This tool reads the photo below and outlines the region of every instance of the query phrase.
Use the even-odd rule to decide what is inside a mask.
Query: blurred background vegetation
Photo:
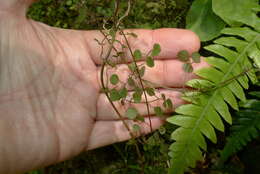
[[[113,14],[114,4],[114,0],[39,0],[31,6],[27,14],[28,18],[45,23],[51,26],[68,29],[77,29],[81,30],[92,29],[98,29],[102,28],[103,20],[109,18]],[[135,149],[131,141],[116,144],[83,153],[73,159],[38,170],[30,172],[26,174],[140,174],[141,171]],[[185,28],[185,18],[193,0],[133,0],[131,12],[123,24],[125,28],[147,28],[152,29],[166,27]],[[218,158],[218,149],[222,149],[225,139],[223,134],[219,134],[219,142],[217,145],[209,144],[207,155],[204,162],[198,163],[196,168],[190,171],[191,174],[239,174],[248,173],[252,174],[256,171],[260,171],[259,166],[260,161],[255,158],[260,156],[260,151],[259,147],[260,141],[259,139],[253,142],[243,151],[239,155],[234,155],[225,166],[220,169],[214,168],[216,162]],[[145,159],[145,174],[166,174],[169,160],[168,153],[169,144],[171,144],[169,137],[175,126],[166,124],[166,131],[163,129],[152,134],[147,138],[147,142],[144,146],[140,146],[143,152]],[[120,12],[123,14],[127,6],[126,1],[121,2]]]
[[[32,19],[46,23],[52,26],[64,28],[83,29],[97,29],[101,27],[103,23],[103,19],[112,16],[114,7],[114,0],[41,0],[31,6],[28,12],[28,17],[32,18]],[[192,1],[186,0],[133,0],[131,13],[124,22],[125,28],[151,28],[172,27],[185,28],[185,17],[188,10]],[[127,1],[121,1],[121,13],[123,13],[127,6]]]

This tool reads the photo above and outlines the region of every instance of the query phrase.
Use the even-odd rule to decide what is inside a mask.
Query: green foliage
[[[212,2],[208,0],[200,1],[201,5],[206,5],[199,9],[197,4],[200,0],[195,0],[193,6],[187,19],[187,25],[199,31],[206,40],[213,37],[218,36],[224,24],[220,17],[231,26],[239,26],[243,23],[253,28],[231,28],[223,30],[222,33],[228,35],[215,41],[215,44],[206,48],[224,58],[209,57],[206,60],[215,67],[198,71],[197,74],[205,78],[205,80],[199,79],[188,82],[188,85],[194,88],[194,91],[186,93],[184,97],[190,104],[177,109],[178,116],[170,117],[168,121],[180,126],[172,135],[172,138],[177,141],[172,144],[170,154],[172,158],[170,173],[172,174],[181,173],[190,166],[193,167],[198,159],[202,159],[203,151],[207,151],[205,136],[213,142],[217,140],[214,128],[224,132],[224,126],[222,118],[231,124],[231,116],[227,107],[227,103],[234,109],[238,110],[237,98],[245,100],[243,88],[248,89],[249,78],[253,83],[257,80],[253,71],[248,71],[253,67],[248,58],[252,59],[257,66],[260,67],[259,50],[260,45],[259,40],[259,35],[257,27],[259,21],[255,21],[255,17],[257,9],[257,5],[248,5],[252,0],[241,0],[235,2],[234,0],[212,0],[214,15],[209,4]],[[40,0],[31,7],[28,13],[29,17],[56,27],[82,29],[101,29],[104,19],[108,19],[113,13],[114,5],[114,1],[88,0],[68,0],[64,1],[48,0]],[[139,0],[134,2],[132,11],[126,21],[124,19],[124,28],[149,28],[172,27],[184,27],[186,13],[192,1],[184,0]],[[125,146],[120,149],[124,153],[121,160],[117,161],[109,157],[103,164],[96,173],[128,173],[137,174],[142,172],[151,174],[166,173],[167,164],[168,158],[167,153],[169,137],[169,133],[176,127],[172,125],[166,131],[162,128],[159,129],[160,133],[164,135],[167,142],[160,138],[157,132],[150,137],[143,146],[145,162],[143,171],[138,163],[136,165],[137,157],[133,149],[125,153]],[[136,77],[138,74],[142,77],[145,73],[145,69],[143,65],[137,67],[134,62],[128,65],[133,75],[128,77],[127,84],[134,89],[134,93],[130,101],[140,103],[144,91],[150,96],[155,96],[154,88],[144,89],[140,89],[140,83]],[[115,102],[125,102],[128,95],[128,89],[123,87],[120,89],[107,89],[110,99]],[[155,44],[149,55],[139,54],[137,60],[144,56],[147,67],[154,67],[155,63],[153,57],[159,54],[160,46]],[[184,68],[185,72],[192,72],[192,63],[200,62],[199,55],[195,53],[191,55],[192,60],[189,59],[189,55],[186,56]],[[90,167],[85,165],[97,157],[94,154],[88,161],[84,161],[81,165],[84,169],[75,169],[79,173],[92,173],[88,170],[101,163],[97,159]],[[137,121],[144,121],[143,116],[140,116],[135,108],[129,107],[125,114],[128,118]],[[161,93],[164,108],[172,108],[172,102]],[[156,115],[160,117],[164,115],[163,109],[158,106],[153,108]],[[231,8],[232,12],[220,8],[233,3],[233,7],[237,7],[237,2],[240,4],[239,8]],[[120,10],[120,15],[124,12],[127,6],[125,1],[121,1]],[[119,79],[112,75],[110,78],[110,84],[118,84]],[[108,168],[107,162],[113,161],[113,170]],[[136,123],[132,128],[135,131],[140,131]],[[135,38],[138,36],[133,33],[125,33]],[[114,68],[116,65],[112,63],[108,65]],[[247,15],[241,16],[245,10]],[[69,173],[74,173],[74,167]],[[122,153],[119,148],[116,152]],[[66,167],[65,168],[71,165],[69,162]],[[57,168],[59,174],[61,169]],[[219,1],[222,6],[216,3]],[[196,6],[198,11],[194,10]],[[110,35],[114,35],[113,31]]]
[[[207,41],[212,39],[216,37],[220,34],[220,31],[224,28],[225,24],[222,19],[215,14],[214,13],[212,9],[212,0],[195,0],[192,5],[190,9],[186,18],[186,28],[191,30],[195,32],[200,37],[201,41]],[[223,4],[221,7],[222,9],[226,9],[228,8],[223,8]]]
[[[182,50],[178,52],[177,56],[180,61],[187,62],[189,59],[189,54],[187,50]]]
[[[127,97],[128,91],[126,88],[127,87],[124,87],[119,90],[119,94],[122,99]]]
[[[136,60],[140,60],[142,58],[142,54],[140,50],[135,50],[134,53],[134,57]]]
[[[259,2],[258,0],[212,0],[213,6],[213,11],[219,16],[227,23],[231,26],[240,26],[244,24],[245,24],[254,28],[258,31],[260,31],[260,21],[258,16],[257,15],[257,11],[260,11]]]
[[[121,97],[119,91],[115,89],[111,89],[109,92],[110,99],[113,101],[117,101],[120,100]]]
[[[200,57],[201,57],[199,53],[195,52],[194,53],[193,52],[191,56],[194,63],[200,63]]]
[[[173,104],[171,100],[172,99],[167,98],[169,99],[167,99],[163,102],[163,106],[166,108],[171,109],[173,109]]]
[[[154,106],[154,111],[157,116],[163,116],[163,111],[161,107],[157,106],[155,108]]]
[[[161,51],[161,48],[159,44],[157,43],[155,44],[154,45],[152,51],[151,56],[158,56]]]
[[[153,66],[154,68],[154,59],[150,56],[148,56],[146,60],[146,62],[147,66],[152,68]]]
[[[195,73],[204,79],[193,79],[186,84],[196,90],[185,94],[183,98],[192,104],[182,105],[176,109],[176,113],[179,114],[168,118],[168,122],[180,126],[180,127],[173,132],[171,138],[176,141],[170,146],[171,166],[169,173],[172,174],[182,174],[189,167],[195,167],[197,161],[203,159],[203,151],[206,151],[206,145],[205,136],[212,142],[216,144],[217,140],[215,129],[224,132],[224,125],[222,119],[231,124],[232,122],[231,115],[228,108],[228,104],[234,109],[238,109],[237,99],[244,101],[246,101],[245,94],[243,89],[248,89],[249,85],[249,80],[253,83],[257,83],[257,79],[253,69],[253,66],[249,59],[254,60],[256,64],[259,57],[253,57],[259,53],[259,33],[251,29],[243,27],[245,28],[227,28],[222,31],[222,33],[227,35],[218,39],[211,45],[205,47],[205,49],[212,52],[217,55],[221,56],[221,58],[212,56],[204,59],[212,66],[198,70]],[[229,35],[240,36],[238,37],[230,37]],[[239,39],[239,37],[244,39],[246,40]]]
[[[154,88],[147,87],[146,89],[145,87],[145,90],[149,96],[154,96],[155,95]]]
[[[138,124],[134,124],[133,127],[133,131],[137,132],[140,131],[141,128],[140,127]]]
[[[199,35],[199,36],[202,41],[208,41],[220,35],[221,30],[223,29],[226,23],[233,27],[238,27],[244,24],[253,27],[256,31],[260,31],[260,22],[259,18],[256,13],[260,11],[258,0],[195,0],[192,5],[190,9],[186,18],[186,28],[190,29]]]
[[[237,116],[233,126],[231,128],[231,135],[228,137],[227,142],[224,148],[221,152],[220,162],[221,164],[223,163],[232,155],[243,148],[243,146],[244,146],[253,139],[260,136],[260,100],[252,99],[247,101],[243,105],[246,109],[240,111],[236,114]]]
[[[138,116],[138,112],[135,108],[131,107],[127,109],[126,112],[126,116],[130,119],[134,119]]]
[[[116,74],[112,74],[114,75],[111,75],[110,79],[110,83],[114,85],[115,85],[119,82],[119,78]]]
[[[114,8],[114,0],[109,1],[105,0],[65,0],[61,1],[53,0],[40,0],[35,3],[32,6],[29,10],[27,16],[37,21],[40,21],[48,24],[52,26],[64,28],[83,29],[98,29],[102,28],[103,19],[109,19],[110,16],[112,16]],[[130,28],[151,28],[172,27],[176,27],[183,28],[185,25],[185,16],[191,3],[190,1],[186,0],[164,0],[160,1],[156,0],[139,0],[137,1],[133,1],[131,13],[129,14],[128,19],[124,21],[125,27]],[[120,6],[120,15],[122,15],[127,7],[127,1],[121,1]]]

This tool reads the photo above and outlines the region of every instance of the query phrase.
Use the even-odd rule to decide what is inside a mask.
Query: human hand
[[[83,151],[126,140],[130,138],[129,133],[118,118],[104,94],[100,93],[100,88],[99,78],[101,61],[100,54],[101,48],[94,39],[103,40],[102,34],[98,31],[85,31],[65,30],[47,26],[47,25],[26,19],[25,12],[32,0],[0,0],[0,100],[0,173],[12,173],[21,172],[62,161]],[[130,30],[137,34],[138,38],[129,38],[130,44],[133,49],[139,49],[147,53],[152,47],[154,43],[160,43],[162,50],[160,55],[156,57],[155,68],[147,68],[144,78],[157,84],[172,87],[182,87],[187,80],[196,77],[191,74],[187,74],[182,71],[182,63],[175,59],[177,52],[184,49],[193,52],[198,50],[200,45],[198,37],[190,31],[173,29],[145,30]],[[183,104],[179,92],[160,89],[167,97],[171,98],[175,106]],[[155,130],[162,125],[164,121],[156,116],[151,117],[152,126]],[[122,79],[128,74],[126,66],[120,65],[117,72]],[[138,110],[148,123],[147,113],[144,106],[136,105]],[[145,134],[150,132],[149,124],[141,123],[141,132]],[[120,112],[124,113],[126,107],[117,103]],[[194,66],[195,69],[207,65],[203,62]],[[133,121],[127,120],[128,125]]]

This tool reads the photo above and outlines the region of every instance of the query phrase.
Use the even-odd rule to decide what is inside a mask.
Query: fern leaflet
[[[205,136],[215,144],[217,141],[215,130],[224,131],[224,125],[221,116],[227,123],[232,124],[232,119],[228,108],[228,104],[234,109],[238,110],[237,99],[244,101],[246,101],[244,90],[249,88],[249,81],[256,84],[257,80],[250,58],[252,59],[259,68],[260,66],[259,58],[260,50],[259,51],[260,43],[260,34],[248,28],[227,28],[223,30],[223,34],[238,36],[244,39],[239,39],[236,37],[229,36],[223,37],[215,41],[215,44],[205,47],[208,50],[222,57],[222,58],[212,56],[204,59],[211,65],[211,67],[200,69],[195,73],[204,79],[195,79],[188,82],[187,85],[193,88],[197,89],[197,91],[189,92],[185,94],[184,99],[190,102],[191,104],[184,105],[177,108],[176,111],[177,115],[170,117],[167,121],[173,124],[180,126],[172,133],[171,138],[176,141],[170,146],[171,166],[169,170],[169,174],[182,174],[189,167],[195,167],[196,161],[203,159],[202,150],[206,151],[207,145],[206,146]],[[213,89],[211,90],[203,90],[201,89]]]
[[[228,141],[221,153],[220,162],[222,164],[232,155],[238,151],[249,142],[253,139],[259,136],[260,136],[260,100],[257,100],[253,99],[246,102],[245,106],[246,104],[248,108],[237,113],[237,119],[233,126],[231,127],[231,131],[232,131],[231,135],[228,139]]]

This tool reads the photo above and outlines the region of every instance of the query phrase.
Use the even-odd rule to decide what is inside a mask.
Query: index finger
[[[172,59],[176,58],[178,52],[182,50],[187,50],[190,54],[199,50],[200,46],[200,40],[196,34],[189,30],[181,29],[166,28],[162,29],[151,30],[143,29],[138,29],[124,30],[124,33],[134,33],[137,35],[137,39],[131,35],[126,35],[127,39],[132,50],[140,49],[143,54],[147,54],[153,47],[154,44],[157,43],[161,45],[161,51],[159,55],[154,58],[157,59]],[[102,49],[96,40],[100,41],[104,38],[103,34],[99,31],[85,31],[85,37],[91,57],[96,64],[102,64],[102,58],[100,55]],[[131,55],[129,49],[124,49],[122,50],[121,45],[115,42],[115,47],[118,51],[125,51],[125,57],[131,62]],[[125,40],[123,36],[117,33],[116,39],[123,43],[125,45],[127,45]],[[103,48],[103,52],[106,53],[109,49],[109,45],[107,41]],[[114,52],[110,55],[111,57]]]

